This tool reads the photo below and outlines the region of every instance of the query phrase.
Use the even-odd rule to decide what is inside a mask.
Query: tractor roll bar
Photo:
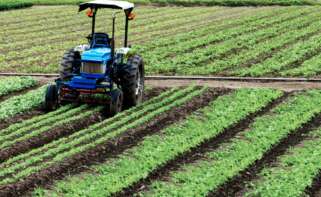
[[[127,47],[128,45],[128,29],[129,17],[131,13],[134,8],[134,4],[129,2],[124,1],[106,0],[96,0],[80,4],[79,7],[79,12],[80,12],[88,8],[90,8],[93,10],[92,25],[92,36],[93,36],[95,32],[95,28],[96,14],[98,9],[101,8],[121,9],[124,10],[126,18],[125,21],[125,30],[124,47]],[[113,15],[113,32],[115,31],[114,28],[115,24],[114,26],[115,20]]]
[[[94,36],[95,30],[95,25],[96,17],[97,9],[94,9],[93,13],[92,22],[92,38]]]
[[[106,8],[117,9],[121,9],[125,11],[129,11],[129,14],[134,8],[134,4],[129,2],[124,1],[106,0],[93,0],[95,1],[86,2],[88,3],[83,3],[79,5],[79,12],[80,12],[88,8]]]

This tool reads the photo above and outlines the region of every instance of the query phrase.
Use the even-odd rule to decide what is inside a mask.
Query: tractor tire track
[[[252,122],[254,122],[255,118],[267,113],[276,106],[278,105],[288,98],[291,93],[284,93],[284,95],[277,99],[271,102],[259,111],[253,113],[249,115],[234,125],[226,129],[219,135],[215,137],[204,142],[198,146],[168,162],[164,165],[157,169],[147,176],[147,178],[141,180],[135,184],[114,195],[118,197],[125,196],[129,196],[142,191],[146,191],[150,188],[148,187],[153,181],[162,180],[166,180],[171,172],[179,170],[182,165],[192,163],[200,159],[204,159],[204,153],[215,150],[222,144],[228,141],[240,132],[248,128]]]
[[[224,89],[212,89],[199,96],[194,97],[192,100],[165,113],[163,113],[147,123],[136,128],[130,129],[126,132],[111,140],[94,148],[82,153],[66,159],[64,162],[54,165],[37,173],[33,174],[26,178],[16,183],[0,187],[0,196],[11,196],[22,195],[40,185],[48,185],[52,184],[54,180],[63,178],[71,173],[78,173],[86,170],[88,168],[84,168],[84,165],[96,164],[98,162],[104,162],[107,158],[115,157],[127,149],[137,145],[145,136],[153,134],[174,123],[185,118],[193,112],[208,105],[212,100],[221,95],[225,94],[230,91]]]

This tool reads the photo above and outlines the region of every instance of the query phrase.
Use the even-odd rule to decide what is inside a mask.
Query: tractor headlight
[[[96,74],[105,74],[106,70],[106,66],[102,63],[86,62],[82,62],[81,71],[81,72],[85,73]]]

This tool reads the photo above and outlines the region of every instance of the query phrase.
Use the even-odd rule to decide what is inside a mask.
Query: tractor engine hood
[[[81,56],[81,60],[82,64],[80,73],[82,77],[86,78],[99,79],[105,78],[107,73],[108,67],[108,63],[111,59],[111,49],[109,48],[93,48],[91,49],[83,52]]]
[[[88,50],[83,52],[83,53],[81,58],[82,62],[96,62],[105,63],[109,60],[111,59],[111,49],[109,48],[95,48]]]

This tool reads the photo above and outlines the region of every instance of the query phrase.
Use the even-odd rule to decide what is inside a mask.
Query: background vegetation
[[[132,2],[142,4],[152,4],[167,5],[171,4],[176,5],[192,6],[196,5],[211,6],[215,5],[228,6],[256,6],[279,5],[285,6],[292,5],[312,5],[319,4],[319,0],[132,0]],[[0,10],[16,9],[21,8],[30,7],[33,5],[61,5],[74,4],[78,4],[86,0],[1,0],[0,5]]]

